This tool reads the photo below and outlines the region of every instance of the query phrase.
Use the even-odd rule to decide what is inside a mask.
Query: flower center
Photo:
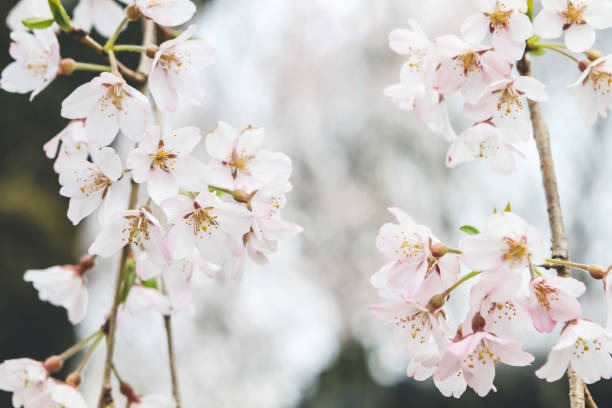
[[[497,1],[493,13],[484,13],[489,19],[489,27],[491,34],[502,29],[506,29],[513,11],[514,10],[507,10],[504,4]]]
[[[568,29],[573,23],[580,24],[585,24],[586,22],[583,17],[583,13],[586,9],[586,5],[582,5],[576,6],[572,1],[568,1],[568,5],[566,9],[561,12],[561,15],[564,20],[564,29]]]
[[[175,74],[179,73],[184,65],[186,58],[189,63],[188,55],[184,53],[177,50],[173,50],[165,52],[160,56],[159,63],[162,67],[162,68]]]
[[[243,153],[233,152],[231,161],[229,164],[232,169],[232,174],[234,178],[237,176],[238,172],[242,171],[244,172],[248,171],[248,163],[255,157],[252,155],[246,155]]]
[[[103,191],[102,198],[104,198],[109,188],[112,184],[112,182],[105,174],[100,171],[92,172],[85,178],[83,179],[77,179],[77,182],[81,183],[80,190],[87,197],[96,192]]]
[[[488,312],[492,316],[493,324],[498,324],[505,320],[511,321],[519,316],[515,304],[511,301],[506,301],[502,303],[493,302]]]
[[[455,57],[458,67],[462,72],[466,76],[471,73],[475,71],[481,72],[482,68],[482,65],[480,61],[480,53],[475,51],[470,51]]]
[[[432,326],[428,313],[422,312],[418,312],[412,315],[407,315],[403,317],[399,316],[395,316],[394,319],[396,327],[409,330],[411,339],[422,344],[428,341]]]
[[[139,245],[143,240],[149,240],[150,234],[148,228],[151,223],[146,217],[144,213],[141,212],[137,215],[130,215],[125,217],[128,221],[128,225],[122,229],[122,233],[128,232],[127,243]]]
[[[512,83],[510,83],[502,90],[498,102],[497,108],[500,116],[504,117],[513,114],[513,118],[516,119],[517,118],[516,113],[523,110],[524,105],[520,99],[520,93],[514,88]]]
[[[414,235],[408,236],[403,230],[400,234],[396,235],[395,238],[402,243],[400,245],[395,251],[395,254],[401,257],[398,261],[400,263],[407,261],[411,261],[415,258],[422,256],[423,252],[423,246],[419,240]]]
[[[592,67],[589,73],[585,79],[583,84],[591,80],[594,91],[601,96],[606,96],[612,94],[612,72],[608,72],[601,69],[604,62],[600,62],[597,67]]]
[[[552,302],[557,302],[559,299],[559,295],[558,290],[547,285],[542,283],[537,283],[539,284],[534,285],[534,293],[539,305],[548,312],[551,310],[551,306]]]
[[[463,361],[470,369],[475,369],[477,365],[497,364],[501,359],[488,349],[483,340],[480,343],[473,352],[465,357]]]
[[[206,234],[211,235],[215,229],[219,230],[219,224],[217,220],[218,216],[209,214],[212,209],[213,211],[213,207],[202,208],[197,202],[194,202],[194,211],[191,213],[184,216],[188,223],[192,223],[194,235],[201,238]]]
[[[172,149],[165,149],[163,141],[160,140],[158,147],[158,151],[154,154],[149,154],[149,156],[152,160],[150,168],[153,169],[156,167],[168,173],[175,170],[174,166],[176,162],[177,155],[173,151]]]
[[[116,84],[103,84],[104,87],[108,88],[107,92],[102,98],[100,102],[101,107],[104,109],[111,105],[118,110],[123,110],[122,101],[125,95],[130,96],[123,88],[121,82]]]
[[[589,341],[579,337],[576,341],[574,346],[574,350],[572,353],[575,358],[579,358],[587,352],[593,347],[596,351],[600,351],[602,346],[602,342],[598,338],[591,340],[592,346],[589,346]]]
[[[527,242],[526,237],[523,237],[518,241],[508,237],[504,237],[502,241],[509,247],[504,251],[504,258],[512,263],[518,263],[524,260],[528,254],[528,251],[526,246]]]
[[[146,8],[165,7],[169,5],[175,1],[173,0],[149,0],[147,6],[146,4]]]

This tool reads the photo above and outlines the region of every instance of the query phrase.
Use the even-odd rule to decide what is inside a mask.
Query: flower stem
[[[92,340],[102,333],[100,329],[89,336],[81,340],[77,343],[69,348],[58,356],[62,361],[64,361],[71,357],[88,344]]]
[[[535,46],[539,48],[548,49],[552,51],[556,52],[578,63],[579,59],[573,55],[566,51],[564,51],[565,47],[563,44],[555,43],[536,43]]]
[[[451,248],[447,248],[447,252],[450,253],[458,254],[462,254],[462,251],[457,249]]]
[[[114,363],[111,363],[111,366],[112,372],[120,383],[124,383],[124,382],[118,372],[118,371],[115,366]]]
[[[223,188],[210,185],[208,187],[209,191],[213,192],[217,192],[233,195],[234,192],[228,189]]]
[[[113,49],[115,42],[120,34],[122,30],[129,20],[129,19],[126,15],[119,24],[112,36],[110,37],[104,46],[104,50],[108,52],[109,51]]]
[[[112,67],[107,65],[92,64],[88,63],[76,62],[74,64],[74,70],[86,71],[105,72],[110,72],[112,69]]]
[[[559,259],[546,258],[546,262],[554,264],[559,265],[570,267],[583,270],[588,271],[588,265],[587,265]]]
[[[126,44],[122,44],[120,45],[115,45],[113,46],[113,50],[119,52],[124,51],[141,53],[142,52],[146,52],[148,48],[147,46],[138,45]]]
[[[78,374],[80,374],[88,361],[91,357],[97,348],[99,344],[104,336],[103,332],[98,332],[98,336],[97,336],[85,355],[79,364],[75,372]]]
[[[111,65],[111,68],[112,72],[120,75],[120,73],[117,59],[113,49],[110,49],[106,52],[108,53],[109,61]]]
[[[472,278],[482,273],[482,271],[472,271],[464,276],[456,282],[452,286],[445,290],[442,294],[444,297],[448,296],[453,290],[463,283]]]
[[[182,408],[178,377],[178,371],[176,365],[176,352],[175,354],[172,326],[171,315],[163,315],[167,339],[168,353],[172,387],[172,391],[176,404],[176,408]],[[162,293],[167,296],[167,289],[163,277],[161,279]]]

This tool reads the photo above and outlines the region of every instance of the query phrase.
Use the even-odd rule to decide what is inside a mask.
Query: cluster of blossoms
[[[240,132],[222,121],[203,138],[198,128],[163,129],[155,123],[154,106],[163,112],[174,112],[181,101],[201,105],[204,94],[201,82],[202,70],[215,62],[215,50],[204,40],[191,38],[196,30],[193,25],[158,45],[114,45],[118,36],[129,21],[145,18],[162,27],[176,26],[187,22],[195,12],[195,6],[190,0],[121,0],[128,5],[125,9],[113,0],[80,0],[71,20],[58,0],[21,0],[9,15],[8,25],[12,28],[10,54],[16,60],[2,71],[0,85],[6,92],[31,93],[31,100],[60,74],[68,75],[75,70],[103,71],[97,76],[74,90],[61,104],[61,116],[72,121],[43,147],[45,154],[54,161],[53,167],[59,178],[60,195],[69,198],[67,216],[75,225],[92,216],[100,226],[97,236],[79,263],[26,271],[24,278],[37,289],[40,299],[65,308],[71,323],[78,324],[86,316],[88,296],[86,278],[97,257],[111,257],[123,251],[116,296],[119,313],[152,308],[167,316],[190,308],[193,276],[202,274],[211,278],[225,265],[230,266],[233,279],[239,282],[248,257],[258,263],[266,263],[269,255],[277,250],[277,242],[301,232],[301,227],[282,218],[281,213],[290,190],[291,160],[284,154],[263,149],[264,129],[250,126]],[[25,358],[5,361],[0,366],[0,389],[13,393],[13,406],[26,408],[49,407],[81,408],[87,406],[78,391],[81,370],[101,340],[114,335],[116,316],[111,315],[99,331],[65,352],[41,362]],[[57,37],[58,28],[78,39],[85,38],[92,27],[100,34],[110,38],[103,48],[111,66],[87,64],[61,58]],[[141,91],[130,85],[121,74],[126,68],[117,61],[115,52],[135,51],[150,59],[152,66],[144,87]],[[166,396],[140,396],[117,376],[129,407],[176,407],[175,399]],[[63,382],[49,376],[60,370],[65,360],[87,345],[90,351],[75,371]],[[135,148],[123,155],[111,146],[120,133],[133,142]],[[193,152],[202,142],[211,158],[206,163]],[[146,186],[146,194],[138,194],[140,186]]]
[[[494,214],[488,221],[488,232],[482,233],[472,227],[462,228],[471,234],[460,241],[457,249],[450,248],[436,238],[428,227],[418,224],[398,208],[390,208],[398,223],[382,225],[377,238],[377,247],[390,261],[372,277],[372,283],[385,301],[371,306],[372,313],[395,326],[401,348],[412,360],[407,370],[408,376],[421,381],[433,376],[434,383],[445,396],[460,397],[468,385],[481,397],[494,390],[495,365],[500,362],[513,366],[527,366],[534,360],[533,356],[522,350],[523,338],[526,331],[531,329],[541,333],[550,333],[558,324],[562,325],[560,339],[552,349],[545,364],[535,372],[537,376],[548,381],[555,381],[561,378],[570,365],[587,384],[612,377],[612,332],[583,317],[578,299],[585,291],[585,284],[573,278],[546,274],[536,266],[563,262],[546,258],[545,242],[540,233],[519,216],[509,211]],[[452,332],[446,318],[445,304],[455,288],[476,276],[479,280],[471,287],[468,311],[464,321]],[[607,272],[600,265],[582,265],[595,279],[602,279],[607,290]],[[460,278],[460,264],[471,271]],[[612,308],[612,293],[606,290],[608,305]]]
[[[411,29],[396,29],[389,34],[389,45],[392,50],[406,59],[400,71],[400,83],[387,87],[383,92],[403,110],[415,111],[418,118],[434,132],[443,135],[450,144],[446,162],[449,167],[478,158],[486,158],[490,167],[501,173],[510,173],[516,169],[516,156],[523,156],[517,145],[528,141],[531,135],[527,99],[534,101],[546,101],[548,97],[545,85],[530,76],[519,76],[514,69],[527,51],[541,53],[545,49],[562,53],[577,61],[583,75],[567,89],[577,96],[580,115],[587,126],[593,126],[599,114],[605,117],[612,104],[612,55],[604,56],[589,49],[595,41],[594,29],[602,29],[612,26],[612,3],[607,0],[542,0],[542,9],[532,23],[530,16],[534,13],[526,0],[475,0],[475,13],[463,21],[459,35],[443,35],[431,41],[415,20],[410,21]],[[474,124],[457,135],[450,124],[445,104],[448,98],[460,91],[463,97],[463,115]],[[565,31],[565,43],[542,43],[539,38],[557,38]],[[580,61],[565,51],[584,52],[586,58]]]

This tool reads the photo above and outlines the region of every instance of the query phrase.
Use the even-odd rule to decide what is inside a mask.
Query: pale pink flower
[[[43,392],[45,384],[48,374],[42,362],[37,361],[27,358],[21,358],[4,361],[0,366],[0,390],[14,393],[12,400],[14,407],[20,407],[25,405],[29,408],[29,404],[31,400],[39,395]]]
[[[192,253],[193,248],[197,246],[206,259],[216,264],[221,264],[230,258],[231,254],[230,250],[231,240],[240,239],[249,231],[252,217],[251,213],[242,206],[221,201],[216,194],[204,191],[198,194],[194,200],[182,195],[162,201],[161,206],[166,214],[168,221],[172,225],[167,235],[168,246],[172,259],[181,259]]]
[[[544,239],[540,233],[519,216],[510,212],[502,212],[493,215],[488,221],[488,232],[466,237],[459,243],[459,248],[462,252],[460,259],[463,264],[474,270],[492,271],[503,268],[514,270],[520,268],[528,266],[529,257],[534,266],[545,262],[546,246]]]
[[[415,358],[413,358],[407,368],[407,376],[419,381],[424,381],[432,376],[436,372],[442,356],[437,346],[431,341],[427,347],[420,351],[419,355]],[[446,380],[441,380],[435,376],[433,378],[434,384],[444,396],[448,397],[461,398],[467,387],[461,368],[457,372],[451,375]]]
[[[48,408],[52,407],[67,408],[87,408],[87,404],[82,396],[75,387],[68,385],[65,383],[50,378],[45,381],[43,392],[29,402],[26,408]]]
[[[590,48],[595,43],[595,29],[604,29],[612,26],[612,4],[607,0],[542,0],[543,10],[535,17],[534,24],[536,34],[543,38],[558,38],[565,30],[565,43],[568,49],[575,52],[581,52]]]
[[[169,315],[171,310],[170,301],[167,296],[163,294],[158,290],[146,287],[140,284],[134,284],[131,288],[125,303],[125,309],[131,313],[135,314],[143,310],[155,310],[164,315]]]
[[[191,155],[193,150],[200,141],[201,137],[199,129],[194,127],[186,127],[163,134],[160,127],[154,126],[148,129],[137,148],[130,152],[126,162],[127,168],[131,170],[133,180],[138,183],[147,182],[148,193],[155,203],[159,204],[162,200],[178,195],[180,185],[191,191],[198,191],[204,188],[206,183],[203,177],[208,168]]]
[[[601,378],[608,379],[612,377],[612,340],[612,334],[595,323],[583,319],[579,319],[568,323],[562,331],[558,342],[549,353],[546,363],[535,372],[536,376],[550,382],[556,381],[562,377],[570,365],[585,383],[590,384],[600,380]]]
[[[84,318],[87,307],[88,297],[88,293],[86,285],[86,279],[83,273],[78,267],[72,265],[56,266],[41,270],[29,270],[24,273],[24,281],[31,282],[38,292],[40,299],[48,302],[56,306],[61,306],[67,310],[69,321],[73,324],[77,324]]]
[[[110,257],[120,250],[124,246],[130,244],[137,246],[143,246],[150,256],[155,256],[160,258],[162,263],[168,258],[162,230],[160,223],[146,208],[142,207],[138,210],[129,210],[116,213],[109,217],[106,221],[98,235],[89,248],[89,253],[93,255],[99,255],[103,257]]]
[[[146,97],[136,89],[128,85],[124,79],[111,73],[103,72],[97,77],[73,91],[62,103],[61,116],[71,119],[86,118],[86,134],[90,142],[100,146],[109,145],[114,139],[119,129],[128,137],[135,141],[139,141],[144,133],[149,105]]]
[[[48,0],[19,0],[9,12],[6,19],[6,23],[10,30],[14,31],[19,30],[24,31],[28,29],[22,24],[22,21],[28,18],[33,18],[49,19],[53,18],[52,14],[48,5]]]
[[[63,162],[59,175],[59,181],[61,185],[60,195],[70,198],[68,213],[68,217],[75,225],[102,205],[100,216],[101,220],[109,215],[114,208],[114,200],[121,196],[122,189],[119,180],[123,174],[121,159],[112,148],[106,147],[91,152],[92,162],[76,157],[70,159]]]
[[[470,44],[453,35],[444,35],[435,40],[438,63],[434,81],[434,85],[442,95],[452,94],[461,89],[464,96],[468,102],[472,102],[478,98],[488,84],[509,76],[511,71],[511,65],[500,57],[495,51],[491,51],[488,46]]]
[[[585,292],[585,285],[581,282],[572,278],[565,278],[554,276],[541,276],[531,280],[529,287],[529,297],[527,301],[527,307],[535,328],[540,332],[551,332],[554,328],[557,322],[563,322],[576,319],[581,316],[581,307],[577,298]]]
[[[144,16],[155,21],[157,24],[170,27],[180,25],[191,19],[196,10],[195,4],[189,0],[121,0],[123,3],[136,5]]]
[[[479,331],[463,337],[463,339],[450,344],[440,362],[435,375],[439,380],[444,380],[457,373],[461,369],[466,382],[481,397],[487,395],[491,389],[495,389],[493,382],[495,374],[495,366],[499,361],[512,366],[527,366],[535,359],[532,355],[522,350],[519,344],[512,340],[504,339],[484,331]]]
[[[9,50],[11,57],[16,60],[10,64],[1,72],[0,87],[6,91],[16,93],[26,93],[31,92],[30,101],[50,84],[58,74],[60,59],[59,46],[56,36],[52,28],[41,30],[34,30],[34,34],[24,31],[13,31],[10,35],[12,41]]]
[[[490,84],[474,104],[465,103],[464,108],[465,115],[476,122],[491,120],[500,131],[504,141],[508,143],[521,142],[529,140],[531,125],[528,107],[525,98],[542,102],[548,99],[545,85],[531,77],[521,76],[515,79],[508,78]]]
[[[216,60],[214,47],[210,46],[204,39],[189,39],[196,31],[196,26],[192,25],[174,39],[162,43],[155,55],[148,84],[157,105],[160,109],[169,112],[174,112],[179,104],[179,96],[198,106],[202,104],[205,94],[201,79],[201,71],[205,68],[214,64]]]
[[[512,173],[516,168],[515,155],[523,156],[521,152],[505,140],[500,129],[489,122],[481,122],[463,131],[454,141],[449,148],[446,163],[448,167],[453,168],[459,164],[481,158],[485,158],[490,168],[495,171],[504,174]]]
[[[105,37],[111,37],[124,17],[125,13],[122,7],[117,4],[114,0],[80,0],[75,8],[72,21],[74,26],[87,32],[91,32],[92,26],[100,34]]]
[[[53,167],[55,172],[60,173],[63,168],[63,164],[71,161],[71,159],[77,159],[86,160],[90,153],[99,150],[96,146],[88,142],[85,136],[85,122],[82,120],[73,120],[59,133],[50,140],[43,146],[43,150],[48,159],[56,158]]]
[[[527,39],[533,35],[533,28],[529,17],[525,15],[527,8],[526,0],[480,0],[476,2],[479,12],[467,18],[461,28],[461,34],[464,40],[475,44],[483,42],[488,31],[492,36],[492,44],[497,54],[505,60],[512,63],[521,58],[524,53]]]
[[[607,117],[607,111],[612,105],[612,54],[598,59],[590,64],[581,75],[577,82],[568,87],[569,92],[578,97],[578,105],[580,114],[586,126],[590,127],[595,124],[598,114],[603,117]]]
[[[219,122],[216,128],[207,135],[206,140],[207,150],[211,157],[210,166],[212,173],[212,184],[219,187],[244,190],[250,192],[268,185],[277,185],[287,181],[292,171],[292,166],[290,158],[281,152],[273,152],[261,149],[265,135],[263,128],[248,127],[240,133],[225,122]]]

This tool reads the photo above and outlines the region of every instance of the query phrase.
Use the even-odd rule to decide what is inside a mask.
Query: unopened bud
[[[75,271],[79,276],[83,276],[86,272],[95,266],[95,257],[91,255],[84,255],[79,259],[79,264],[75,266]]]
[[[233,197],[236,201],[244,203],[248,203],[252,196],[252,194],[250,194],[242,190],[236,190],[231,193]]]
[[[133,389],[129,384],[125,382],[121,382],[120,387],[120,391],[127,399],[129,403],[138,401],[138,397],[135,393]]]
[[[66,384],[76,388],[77,387],[81,384],[81,375],[77,372],[76,371],[68,375],[65,382]]]
[[[55,373],[61,370],[63,366],[63,360],[58,356],[50,356],[44,361],[43,365],[46,370],[49,374]]]
[[[590,61],[594,61],[598,59],[603,57],[602,53],[600,51],[592,49],[593,50],[588,50],[584,52],[584,53]]]
[[[73,72],[75,68],[75,60],[71,58],[65,58],[61,60],[60,59],[59,68],[59,73],[63,75],[71,75]]]
[[[134,21],[138,20],[141,16],[142,15],[140,10],[137,5],[131,4],[133,5],[129,5],[126,9],[126,16],[130,21]]]
[[[436,258],[439,258],[443,256],[448,252],[448,248],[444,243],[438,242],[439,243],[432,244],[431,247],[431,251],[432,255]]]
[[[474,316],[472,320],[472,328],[473,332],[475,332],[482,331],[485,325],[486,325],[486,321],[482,315],[478,312],[477,312]]]
[[[438,294],[431,297],[427,305],[427,309],[432,313],[441,308],[445,303],[445,298],[446,296],[442,294]]]
[[[591,61],[583,59],[578,62],[578,67],[581,72],[585,71],[590,65],[591,63]]]
[[[607,272],[601,265],[594,264],[590,264],[587,269],[590,274],[592,278],[599,280],[603,279],[606,276]]]
[[[157,45],[151,45],[146,49],[146,53],[147,57],[151,58],[151,59],[155,58],[156,53],[158,52],[159,48]]]

